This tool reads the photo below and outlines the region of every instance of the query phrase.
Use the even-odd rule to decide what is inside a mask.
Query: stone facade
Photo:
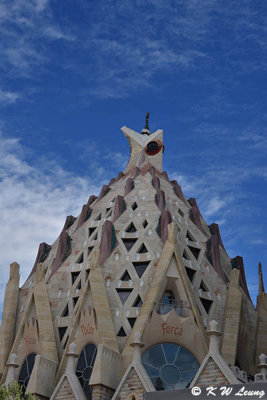
[[[228,365],[235,366],[252,376],[257,372],[258,356],[266,350],[266,295],[261,275],[257,310],[252,303],[248,293],[242,257],[231,259],[224,248],[218,225],[208,225],[202,217],[195,198],[186,199],[179,184],[170,180],[166,172],[162,172],[163,130],[152,133],[147,129],[140,134],[124,126],[122,130],[130,145],[130,160],[125,170],[103,187],[98,197],[90,196],[78,217],[68,216],[57,240],[51,245],[44,243],[40,245],[32,271],[23,286],[19,289],[19,264],[13,263],[10,267],[10,278],[6,288],[0,336],[0,364],[1,384],[11,379],[23,381],[21,372],[27,363],[31,363],[31,377],[23,383],[38,396],[54,399],[127,399],[132,396],[141,400],[142,393],[155,390],[155,380],[142,360],[147,350],[161,343],[173,344],[189,351],[200,368],[194,379],[199,379],[199,384],[238,382]],[[214,349],[209,343],[209,325],[215,319],[223,336]],[[39,383],[49,376],[49,382],[43,386]],[[11,362],[13,353],[17,355],[15,364]]]

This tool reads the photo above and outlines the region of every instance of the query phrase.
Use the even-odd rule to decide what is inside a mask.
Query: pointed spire
[[[259,282],[259,286],[258,295],[265,293],[263,278],[262,271],[262,266],[261,262],[259,262],[258,267]]]
[[[146,117],[146,122],[145,127],[142,131],[141,133],[143,134],[150,135],[149,125],[148,124],[150,114],[151,113],[147,112]]]

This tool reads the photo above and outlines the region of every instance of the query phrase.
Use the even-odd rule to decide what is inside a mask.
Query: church
[[[121,128],[129,143],[130,155],[126,169],[104,186],[98,196],[91,195],[78,216],[67,216],[62,231],[53,244],[41,243],[31,273],[23,285],[19,287],[19,265],[15,262],[10,265],[10,278],[6,285],[0,336],[0,367],[1,385],[16,379],[21,384],[25,393],[32,393],[41,400],[142,400],[147,393],[177,390],[188,388],[256,382],[267,382],[267,301],[260,263],[258,268],[259,286],[256,308],[252,303],[248,289],[242,257],[230,258],[225,248],[217,224],[206,225],[194,198],[186,199],[178,182],[170,179],[162,167],[164,149],[162,129],[150,133],[147,114],[146,127],[139,133],[125,126]]]

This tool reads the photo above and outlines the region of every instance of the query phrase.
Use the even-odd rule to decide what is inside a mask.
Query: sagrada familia
[[[1,384],[7,384],[12,380],[20,381],[24,392],[33,393],[39,400],[142,400],[147,393],[213,385],[225,385],[252,382],[267,382],[267,296],[265,292],[261,269],[259,264],[259,288],[256,309],[251,300],[246,281],[242,256],[230,258],[225,250],[217,223],[207,225],[194,198],[186,199],[177,181],[169,179],[167,172],[162,172],[163,142],[163,130],[149,131],[148,114],[145,128],[139,133],[125,126],[121,128],[130,145],[130,157],[126,169],[104,186],[98,197],[90,196],[78,217],[67,216],[62,232],[53,244],[41,243],[32,271],[23,286],[19,287],[19,264],[10,264],[10,277],[6,286],[0,334],[0,368]]]

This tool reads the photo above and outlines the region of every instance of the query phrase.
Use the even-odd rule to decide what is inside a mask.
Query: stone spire
[[[258,267],[259,283],[258,295],[263,294],[265,292],[263,279],[262,270],[262,266],[261,262],[259,262]]]
[[[142,131],[141,134],[128,128],[129,127],[123,126],[121,129],[124,134],[128,140],[130,147],[130,158],[127,166],[124,172],[125,173],[136,167],[141,168],[145,165],[149,164],[154,167],[161,172],[162,170],[162,156],[164,147],[163,144],[163,130],[158,130],[152,133],[149,130],[148,122],[149,120],[149,113],[147,113],[146,118],[146,123],[145,127]]]
[[[151,113],[147,112],[146,117],[146,123],[144,128],[141,133],[143,134],[150,135],[149,125],[148,124],[150,114]]]

